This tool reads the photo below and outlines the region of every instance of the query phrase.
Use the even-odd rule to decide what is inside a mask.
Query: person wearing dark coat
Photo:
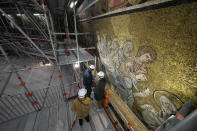
[[[95,68],[95,66],[94,65],[90,65],[88,69],[86,69],[83,73],[83,84],[85,87],[87,91],[87,96],[90,97],[92,90],[93,79],[92,72]]]
[[[94,97],[97,101],[99,109],[100,108],[104,107],[103,106],[105,95],[105,86],[106,82],[104,76],[104,72],[101,71],[98,73],[99,79],[96,83],[96,86],[93,91],[94,91]]]

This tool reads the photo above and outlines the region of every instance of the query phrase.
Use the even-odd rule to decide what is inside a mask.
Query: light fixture
[[[75,7],[78,1],[75,1],[74,5],[75,3]]]
[[[40,16],[42,14],[32,14],[35,16]]]
[[[15,14],[18,16],[22,16],[22,14]]]
[[[70,8],[73,8],[74,6],[74,2],[72,1],[70,5]]]
[[[46,66],[51,66],[51,63],[47,63],[47,64],[44,65]]]
[[[46,63],[45,65],[42,61],[41,63],[40,61],[39,66],[44,67],[53,65],[50,63]]]
[[[79,68],[80,65],[79,62],[75,62],[77,63],[74,63],[73,67],[74,65],[74,68]]]
[[[76,0],[75,2],[73,1],[71,2],[70,7],[71,9],[72,7],[73,9],[74,5],[75,7],[78,1]]]

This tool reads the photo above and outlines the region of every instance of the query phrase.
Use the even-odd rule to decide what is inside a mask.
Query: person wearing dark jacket
[[[99,109],[100,108],[104,107],[103,106],[105,95],[105,86],[106,82],[104,78],[104,72],[101,71],[98,73],[99,79],[96,83],[96,87],[94,89],[94,97],[97,101]]]
[[[92,72],[95,68],[95,66],[94,65],[90,65],[88,69],[86,69],[83,73],[83,84],[85,87],[87,91],[87,96],[90,97],[92,90],[93,79]]]

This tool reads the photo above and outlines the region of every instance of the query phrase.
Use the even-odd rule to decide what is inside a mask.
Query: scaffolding
[[[82,88],[82,77],[81,68],[73,68],[73,72],[71,76],[73,80],[66,86],[63,79],[65,73],[61,70],[66,65],[71,65],[76,64],[81,65],[82,62],[92,61],[96,62],[96,56],[89,50],[95,49],[95,47],[87,47],[83,48],[79,46],[78,35],[87,35],[91,33],[78,33],[76,21],[75,8],[73,8],[74,16],[74,27],[75,29],[73,33],[69,33],[69,28],[66,11],[65,12],[65,17],[64,21],[65,27],[65,33],[56,33],[53,24],[53,19],[49,10],[43,0],[39,3],[35,0],[25,1],[21,0],[14,3],[10,0],[5,2],[0,2],[1,5],[6,5],[5,8],[3,7],[0,8],[1,13],[0,18],[1,25],[0,30],[5,33],[0,34],[0,51],[7,61],[11,67],[9,71],[1,72],[9,74],[6,80],[0,93],[0,123],[6,122],[32,112],[39,111],[43,109],[51,106],[59,102],[67,102],[67,108],[69,108],[68,102],[69,100],[77,97],[78,88]],[[22,56],[26,55],[34,59],[48,61],[45,63],[48,63],[52,69],[47,86],[45,88],[37,90],[31,90],[31,85],[28,85],[29,81],[32,77],[32,72],[37,69],[46,67],[34,66],[28,66],[25,68],[17,68],[12,62],[7,54],[6,50],[11,48],[18,56]],[[13,74],[16,74],[17,78],[20,83],[18,86],[22,87],[25,91],[16,95],[8,96],[3,95]],[[66,35],[66,41],[57,41],[57,35]],[[25,78],[20,73],[24,71],[29,71],[28,79],[25,82]],[[56,86],[52,85],[54,78],[58,78],[59,84]],[[72,126],[72,120],[68,118],[67,124]],[[70,36],[75,36],[75,42],[71,42]],[[69,114],[67,111],[67,115],[69,118]],[[22,21],[19,24],[18,20]]]

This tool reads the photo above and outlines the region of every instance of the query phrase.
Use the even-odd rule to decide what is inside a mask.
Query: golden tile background
[[[197,91],[197,7],[197,2],[193,2],[193,3],[175,6],[149,11],[135,13],[107,18],[93,21],[94,31],[98,31],[102,34],[110,36],[112,39],[116,37],[120,40],[122,45],[126,40],[131,40],[134,44],[134,51],[131,53],[134,57],[137,53],[138,47],[144,45],[148,45],[156,49],[157,53],[157,59],[152,63],[146,64],[148,68],[148,82],[139,82],[138,87],[142,90],[148,88],[152,91],[159,89],[163,89],[171,92],[175,94],[183,100],[183,101],[192,100],[197,104],[197,97],[194,95]],[[135,104],[139,104],[148,103],[154,105],[154,101],[152,95],[147,98],[135,98]]]

